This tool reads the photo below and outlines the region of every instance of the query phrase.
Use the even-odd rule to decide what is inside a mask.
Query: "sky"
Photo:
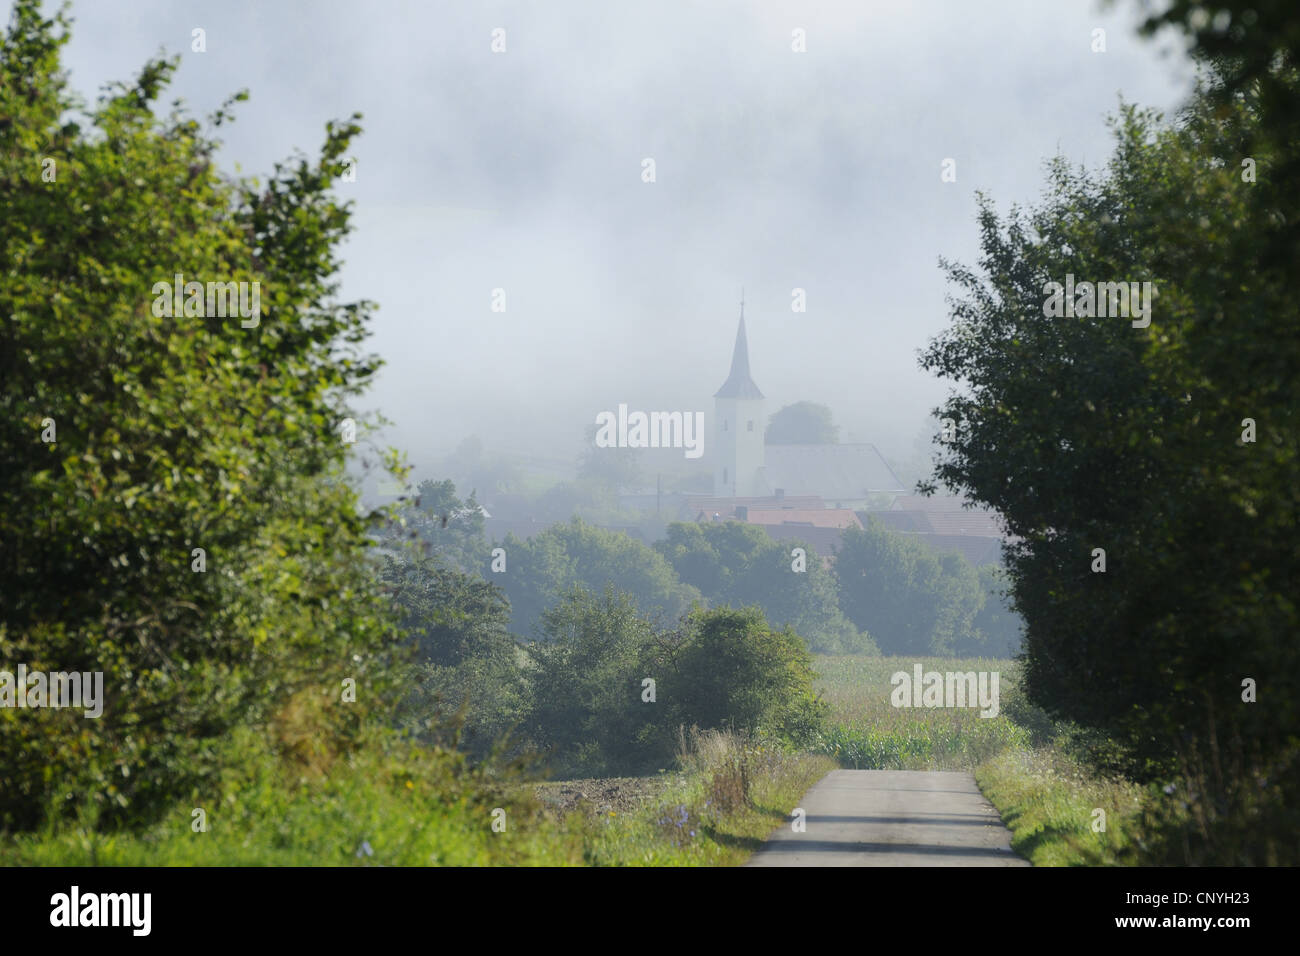
[[[752,374],[772,411],[801,399],[829,404],[845,440],[874,442],[889,457],[905,457],[949,386],[918,367],[917,352],[949,323],[940,256],[973,265],[977,261],[976,192],[985,191],[1001,210],[1035,202],[1052,155],[1096,167],[1111,153],[1106,117],[1124,100],[1170,111],[1190,92],[1193,72],[1176,38],[1139,39],[1136,3],[1103,6],[1094,0],[975,0],[802,2],[567,2],[302,2],[253,0],[76,0],[66,62],[74,88],[91,100],[106,82],[130,79],[153,54],[181,54],[181,65],[164,103],[179,97],[202,118],[241,88],[252,94],[222,131],[222,166],[261,176],[298,150],[316,155],[328,120],[363,113],[354,182],[337,187],[354,205],[354,232],[343,249],[340,298],[378,302],[370,345],[387,363],[362,405],[392,421],[382,439],[405,451],[419,478],[464,437],[477,434],[487,451],[573,462],[597,413],[618,408],[712,412],[712,396],[727,376],[743,287]],[[941,181],[943,160],[955,159],[956,182]],[[794,289],[804,290],[807,311],[793,312]],[[192,50],[194,29],[205,30],[205,52]],[[504,311],[492,311],[497,289],[504,290]],[[645,181],[645,159],[654,160],[654,182]]]

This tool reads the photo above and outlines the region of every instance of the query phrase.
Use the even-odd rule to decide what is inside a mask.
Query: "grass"
[[[0,838],[0,865],[62,866],[463,865],[582,865],[583,849],[580,839],[551,825],[539,803],[515,792],[509,793],[467,765],[459,754],[406,746],[377,745],[335,762],[327,774],[300,774],[301,769],[260,754],[242,780],[231,782],[219,804],[206,804],[200,795],[142,831],[104,832],[97,828],[94,808],[83,809],[78,821]],[[204,809],[208,830],[196,833],[195,808]],[[493,831],[494,810],[504,810],[505,831]]]
[[[914,665],[920,663],[924,671],[998,672],[1001,698],[1015,693],[1018,675],[1015,662],[1006,659],[842,656],[817,656],[813,665],[818,674],[816,687],[830,706],[828,725],[813,748],[849,769],[893,769],[948,770],[971,769],[1008,747],[1028,747],[1029,734],[1003,711],[994,717],[982,717],[978,708],[895,708],[891,703],[891,676],[899,670],[911,675]]]
[[[1129,782],[1099,777],[1056,748],[1041,748],[1028,751],[1006,750],[977,769],[974,777],[987,798],[996,806],[1013,834],[1012,848],[1037,866],[1090,865],[1115,865],[1121,863],[1121,855],[1131,855],[1138,833],[1145,794],[1142,788]],[[1093,829],[1095,824],[1104,824],[1104,830]]]
[[[387,742],[363,749],[316,774],[264,754],[249,759],[250,770],[228,785],[218,805],[206,805],[200,796],[179,806],[144,830],[111,832],[99,829],[93,807],[83,808],[79,820],[63,822],[39,832],[0,835],[0,866],[428,866],[734,865],[743,862],[784,819],[810,786],[835,767],[827,757],[793,754],[722,733],[696,734],[677,771],[651,781],[650,797],[630,812],[595,812],[589,807],[556,814],[535,797],[536,787],[508,774],[495,779],[468,765],[458,753]],[[196,833],[194,809],[203,809],[208,830]],[[493,830],[493,819],[504,819],[504,830]]]
[[[1137,859],[1144,805],[1151,798],[1138,785],[1100,775],[1072,755],[1063,737],[1052,734],[1053,722],[1025,701],[1020,688],[1018,663],[1001,658],[816,657],[817,687],[830,706],[828,725],[814,749],[835,759],[840,766],[857,769],[971,770],[980,788],[1012,833],[1012,848],[1035,865],[1115,865]],[[890,702],[891,676],[900,670],[909,674],[917,662],[927,671],[998,671],[1001,709],[997,717],[983,718],[975,708],[894,708]]]
[[[836,766],[826,756],[795,754],[720,731],[696,734],[681,759],[681,770],[671,776],[656,798],[631,813],[587,812],[581,816],[588,863],[599,866],[734,866],[745,862],[773,830],[783,825],[808,789]]]
[[[97,827],[93,807],[42,832],[0,835],[0,865],[138,866],[358,865],[729,866],[745,862],[773,830],[783,825],[808,789],[836,766],[864,769],[972,769],[980,787],[1013,832],[1012,847],[1036,865],[1110,865],[1134,857],[1145,793],[1136,785],[1101,778],[1070,757],[1061,743],[1031,747],[1031,727],[1041,742],[1045,717],[1022,702],[1014,662],[1001,659],[817,657],[818,688],[830,706],[829,724],[808,754],[721,732],[696,733],[682,745],[677,768],[651,780],[573,782],[599,799],[557,809],[537,799],[538,787],[516,774],[488,775],[457,754],[379,738],[321,767],[306,766],[259,751],[257,741],[231,741],[247,757],[230,764],[248,768],[222,786],[223,797],[207,802],[200,793],[142,831],[106,832]],[[1002,712],[983,718],[975,708],[895,708],[890,704],[891,674],[910,671],[916,662],[928,671],[998,671]],[[194,808],[204,809],[208,831],[193,830]],[[505,831],[492,828],[495,810],[504,810]],[[1095,810],[1105,811],[1105,831],[1094,830]]]

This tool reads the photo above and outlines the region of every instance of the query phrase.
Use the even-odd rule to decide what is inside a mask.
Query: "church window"
[[[749,420],[747,424],[747,431],[752,432],[754,424],[753,420]]]

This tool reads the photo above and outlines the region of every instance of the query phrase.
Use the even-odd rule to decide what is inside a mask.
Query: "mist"
[[[977,261],[976,193],[987,190],[1001,209],[1036,198],[1050,156],[1095,165],[1110,153],[1106,117],[1123,99],[1160,108],[1172,107],[1190,89],[1190,61],[1135,38],[1136,11],[1087,2],[658,4],[547,3],[322,3],[310,12],[251,2],[158,2],[74,5],[75,33],[66,54],[73,86],[91,98],[106,81],[128,78],[159,49],[183,57],[173,88],[196,116],[206,116],[239,88],[253,91],[224,132],[223,165],[259,175],[298,149],[310,155],[321,143],[325,121],[363,113],[355,182],[339,184],[339,198],[354,201],[354,232],[346,244],[339,296],[379,303],[369,346],[387,362],[362,407],[392,421],[379,440],[405,450],[418,478],[436,477],[437,460],[470,434],[489,452],[573,463],[597,414],[618,406],[712,412],[712,396],[727,374],[743,290],[753,375],[772,411],[801,399],[831,406],[843,440],[876,443],[889,458],[906,457],[946,388],[917,367],[917,350],[949,321],[939,257]],[[190,49],[193,29],[206,31],[206,52]],[[940,179],[944,159],[955,160],[955,183]],[[795,289],[804,291],[806,311],[791,310]],[[645,159],[654,159],[654,182],[643,181]]]

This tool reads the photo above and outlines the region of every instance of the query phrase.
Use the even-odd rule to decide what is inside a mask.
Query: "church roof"
[[[751,399],[763,399],[763,395],[752,379],[750,372],[746,331],[742,309],[729,377],[715,394],[714,398]]]
[[[769,444],[765,446],[765,462],[764,477],[771,489],[781,488],[788,495],[818,494],[828,502],[862,500],[875,493],[904,491],[901,481],[897,478],[873,444],[788,445]]]

